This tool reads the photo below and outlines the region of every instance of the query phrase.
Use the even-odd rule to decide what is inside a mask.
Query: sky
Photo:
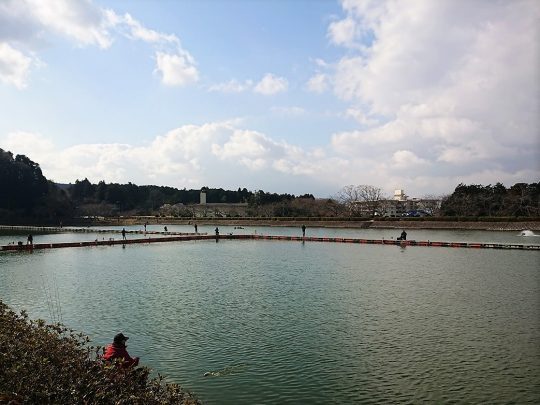
[[[449,195],[458,184],[506,184],[540,182],[540,2],[533,0],[289,0],[45,0],[0,0],[0,147],[38,162],[46,177],[62,184],[80,180],[165,185],[180,188],[218,187],[331,197],[346,185],[373,185],[389,196],[398,188],[413,197]]]

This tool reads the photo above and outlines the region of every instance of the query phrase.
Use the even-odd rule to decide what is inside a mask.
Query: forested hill
[[[48,181],[43,175],[38,164],[32,161],[24,155],[18,155],[14,158],[12,153],[0,149],[0,190],[2,191],[0,195],[0,207],[7,209],[19,209],[17,208],[29,209],[33,208],[48,192]]]
[[[71,217],[73,212],[71,202],[67,193],[58,188],[44,177],[38,164],[23,155],[14,156],[11,152],[0,149],[0,220],[4,223],[16,222],[20,219],[27,221],[40,222],[58,218]]]

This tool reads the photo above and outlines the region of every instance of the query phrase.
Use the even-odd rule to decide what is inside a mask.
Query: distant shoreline
[[[187,219],[168,217],[152,217],[114,217],[86,220],[71,220],[64,223],[64,227],[113,226],[131,226],[138,225],[142,226],[146,223],[153,226],[180,225],[186,225],[190,226],[196,225],[227,226],[243,226],[258,227],[262,226],[275,227],[300,227],[304,224],[308,227],[329,228],[372,229],[422,229],[445,230],[473,230],[496,231],[519,231],[523,230],[540,231],[540,221],[536,218],[530,220],[508,221],[488,221],[442,220],[438,219],[432,220],[424,218],[419,219],[371,220],[348,220],[344,219],[332,220],[332,218],[317,219],[301,218],[295,219],[289,218],[194,218]],[[60,228],[60,225],[32,223],[24,220],[19,223],[0,224],[0,230],[15,226],[28,227]]]
[[[371,228],[401,228],[403,227],[413,229],[438,229],[469,230],[503,231],[539,230],[540,230],[540,222],[530,221],[532,222],[483,222],[479,221],[459,222],[454,221],[450,222],[434,221],[402,222],[398,221],[387,221],[383,222],[375,222]]]
[[[142,225],[146,222],[150,225],[195,225],[206,225],[247,226],[294,227],[301,227],[303,223],[306,227],[369,229],[421,229],[464,230],[509,231],[518,231],[525,230],[540,231],[540,221],[503,221],[499,222],[491,221],[447,221],[429,220],[413,221],[409,220],[361,221],[354,221],[310,220],[306,219],[296,220],[259,219],[207,218],[188,219],[168,218],[149,218],[145,221],[138,218],[121,218],[114,221],[95,222],[91,225]]]

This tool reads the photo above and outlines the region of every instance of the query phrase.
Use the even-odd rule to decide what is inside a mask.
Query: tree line
[[[504,216],[509,217],[540,217],[540,182],[528,184],[526,183],[517,183],[508,188],[500,183],[485,186],[472,184],[471,185],[459,184],[451,195],[444,198],[441,205],[440,214],[443,216],[472,216],[481,217],[485,216],[494,217],[500,217]]]
[[[55,218],[71,217],[73,213],[73,207],[68,193],[58,187],[52,182],[46,179],[37,163],[23,155],[12,156],[13,154],[0,148],[0,220],[5,223],[14,222],[18,220],[40,222]]]
[[[37,163],[23,155],[15,155],[0,148],[0,219],[3,223],[16,222],[57,222],[79,216],[156,215],[164,204],[199,204],[201,189],[179,189],[165,186],[107,183],[101,181],[94,185],[87,178],[68,185],[58,185],[46,179]],[[233,190],[204,187],[207,203],[247,204],[248,215],[267,217],[347,217],[372,216],[380,209],[386,199],[381,188],[367,185],[345,186],[332,198],[316,200],[312,194],[301,195],[272,193],[261,190],[251,191],[244,188]],[[451,195],[443,197],[439,216],[462,217],[504,216],[540,217],[540,183],[518,183],[508,188],[498,182],[493,186],[459,184]]]
[[[97,184],[93,184],[87,179],[76,182],[68,188],[71,198],[75,204],[112,204],[120,211],[136,210],[138,214],[151,214],[165,204],[181,204],[185,205],[196,204],[200,203],[200,192],[205,191],[207,203],[216,203],[231,204],[244,203],[254,206],[291,201],[297,198],[314,198],[312,194],[296,197],[295,195],[286,193],[282,194],[264,192],[263,190],[250,191],[245,188],[239,188],[235,190],[226,190],[222,188],[180,189],[164,186],[146,185],[140,186],[130,183],[126,184],[108,183],[101,181]]]
[[[437,211],[437,215],[443,217],[540,217],[540,183],[517,183],[507,188],[501,183],[486,186],[477,184],[466,185],[461,182],[450,195],[438,197],[432,195],[421,198],[423,205],[430,205],[440,200],[440,207],[431,207],[430,211]],[[350,185],[342,188],[333,199],[347,207],[351,216],[374,216],[378,213],[385,211],[385,207],[391,202],[391,197],[385,197],[382,188],[370,185]]]

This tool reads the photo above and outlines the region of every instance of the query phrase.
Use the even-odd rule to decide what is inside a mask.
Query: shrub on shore
[[[47,324],[42,320],[30,320],[24,310],[18,315],[0,300],[0,403],[89,404],[93,403],[108,404],[140,403],[149,404],[201,404],[189,393],[185,392],[176,384],[163,383],[163,377],[149,378],[150,369],[143,367],[128,369],[102,363],[99,359],[101,348],[88,345],[90,338],[58,324],[54,325]]]

